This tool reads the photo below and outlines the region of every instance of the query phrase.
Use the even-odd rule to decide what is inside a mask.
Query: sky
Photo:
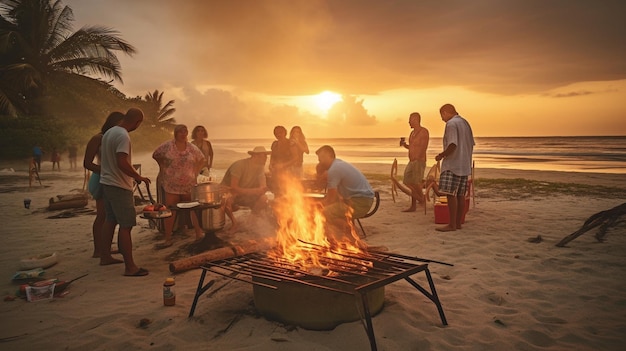
[[[422,114],[422,123],[434,138],[443,135],[445,125],[438,112],[442,104],[452,103],[460,114],[471,123],[475,136],[547,136],[626,135],[626,1],[614,0],[232,0],[63,0],[74,12],[76,30],[85,25],[100,25],[113,28],[139,52],[131,57],[120,54],[123,82],[112,83],[127,96],[144,96],[158,88],[165,101],[174,100],[176,120],[189,126],[206,125],[210,138],[271,138],[274,125],[300,126],[308,138],[337,137],[397,137],[409,135],[408,115],[414,111]]]

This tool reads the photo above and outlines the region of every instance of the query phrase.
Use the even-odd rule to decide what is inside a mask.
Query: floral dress
[[[197,175],[196,165],[205,159],[199,148],[187,141],[186,149],[180,152],[175,145],[175,140],[170,140],[160,145],[153,153],[153,158],[160,161],[160,178],[164,189],[167,193],[176,194],[189,194],[197,181]]]

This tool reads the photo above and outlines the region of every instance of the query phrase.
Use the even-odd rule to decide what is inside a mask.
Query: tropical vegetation
[[[174,116],[173,99],[162,105],[163,91],[146,95],[146,102],[139,97],[128,98],[110,84],[115,81],[123,82],[120,63],[117,56],[120,53],[131,56],[136,53],[135,47],[121,38],[120,34],[113,29],[101,26],[85,26],[77,31],[73,30],[73,11],[59,0],[0,0],[0,158],[29,157],[32,146],[36,144],[49,149],[56,148],[62,150],[70,144],[83,144],[96,132],[108,114],[113,111],[124,111],[131,107],[138,107],[145,111],[149,126],[158,128],[143,128],[148,139],[162,141],[175,121]],[[150,148],[154,142],[147,142]]]

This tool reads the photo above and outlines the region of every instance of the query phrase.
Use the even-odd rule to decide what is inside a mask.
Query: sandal
[[[124,274],[124,276],[136,277],[141,276],[147,276],[149,273],[149,271],[143,268],[138,268],[140,269],[136,272],[132,274]]]

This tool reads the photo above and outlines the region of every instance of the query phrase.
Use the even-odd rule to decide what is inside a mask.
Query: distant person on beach
[[[42,148],[41,147],[36,145],[36,146],[33,147],[33,158],[36,164],[37,169],[37,173],[41,171],[41,165],[42,157],[44,152]]]
[[[329,234],[334,235],[335,239],[339,239],[347,234],[349,228],[349,223],[352,219],[361,218],[369,211],[374,200],[375,195],[371,186],[363,174],[356,168],[352,165],[340,159],[337,159],[334,149],[328,145],[324,145],[316,151],[319,163],[317,169],[318,173],[322,179],[326,179],[326,194],[323,201],[324,209],[323,211],[327,221],[327,223],[339,229],[339,231]],[[351,218],[346,217],[346,213],[351,213]]]
[[[465,210],[465,195],[467,191],[468,182],[468,178],[471,173],[471,169],[473,148],[475,144],[472,130],[470,124],[462,117],[458,113],[453,105],[449,104],[445,104],[440,109],[440,113],[442,120],[446,123],[443,141],[443,145],[444,151],[435,157],[436,162],[442,160],[440,180],[439,183],[439,192],[446,195],[449,214],[449,224],[443,227],[435,228],[439,231],[454,231],[461,228],[463,214]]]
[[[206,161],[201,170],[200,173],[208,177],[213,164],[214,154],[213,149],[211,143],[207,140],[208,136],[207,130],[204,126],[198,125],[192,131],[191,136],[192,140],[191,143],[198,147],[202,152]]]
[[[78,147],[74,144],[73,144],[69,146],[68,151],[68,157],[70,165],[70,170],[76,170],[77,168],[77,155]]]
[[[124,117],[124,114],[120,112],[112,112],[107,118],[101,128],[100,132],[92,137],[87,144],[84,155],[83,164],[84,168],[92,172],[88,184],[88,189],[93,198],[96,202],[96,215],[92,227],[92,232],[94,245],[93,258],[100,258],[101,253],[100,246],[104,240],[102,236],[102,230],[106,215],[100,179],[101,168],[100,163],[100,151],[103,134],[112,127],[119,124]],[[93,162],[97,159],[98,163]]]
[[[61,156],[59,152],[58,153],[57,148],[53,148],[51,156],[52,168],[53,172],[55,169],[55,164],[56,166],[57,171],[60,171],[60,164]]]
[[[300,179],[303,178],[303,167],[304,153],[309,154],[309,147],[307,143],[305,135],[304,135],[300,126],[295,126],[291,128],[289,135],[289,139],[291,146],[291,155],[292,157],[291,172],[295,177]]]
[[[197,183],[197,177],[202,167],[206,165],[206,161],[201,150],[189,141],[188,143],[188,129],[184,124],[175,125],[174,132],[174,139],[167,141],[162,144],[153,152],[152,157],[159,165],[159,184],[163,187],[165,205],[171,208],[180,202],[190,202],[192,189]],[[172,236],[174,224],[174,215],[164,219],[164,242],[157,245],[157,248],[164,248],[169,247],[173,244]],[[196,218],[196,212],[192,210],[191,220],[195,230],[196,238],[196,243],[201,241],[204,237],[204,232],[200,225],[201,218]]]
[[[124,276],[144,276],[149,274],[148,270],[138,267],[133,260],[131,230],[136,224],[136,215],[133,196],[134,182],[140,183],[144,182],[149,186],[151,180],[139,174],[132,165],[131,154],[131,141],[129,133],[137,129],[145,118],[141,109],[131,108],[126,113],[120,124],[109,129],[102,137],[101,154],[101,173],[100,182],[103,187],[103,194],[105,202],[106,219],[102,231],[103,242],[100,247],[101,251],[100,265],[109,265],[123,262],[125,266]],[[115,228],[119,223],[118,238],[118,248],[124,259],[123,261],[111,257],[111,244],[114,234]]]
[[[284,180],[283,178],[288,175],[291,166],[293,162],[290,140],[287,137],[287,129],[283,126],[276,126],[273,131],[276,140],[274,140],[271,146],[271,156],[270,158],[269,169],[271,177],[271,182],[270,186],[274,193],[280,193],[281,185]]]
[[[221,184],[228,189],[228,194],[226,194],[224,203],[225,207],[225,211],[232,223],[230,231],[235,231],[237,227],[233,213],[240,206],[250,207],[253,214],[261,214],[268,208],[268,200],[265,194],[268,189],[266,182],[265,167],[267,158],[271,151],[266,151],[265,147],[261,146],[257,146],[252,150],[247,152],[251,157],[239,160],[230,165],[223,178]]]
[[[400,145],[408,150],[409,163],[407,165],[404,172],[403,182],[411,191],[411,206],[402,212],[412,212],[416,211],[416,203],[424,203],[425,199],[422,189],[423,187],[423,179],[426,166],[426,153],[429,141],[429,131],[420,125],[421,121],[421,114],[414,112],[409,115],[409,124],[412,129],[408,144],[402,137]]]

